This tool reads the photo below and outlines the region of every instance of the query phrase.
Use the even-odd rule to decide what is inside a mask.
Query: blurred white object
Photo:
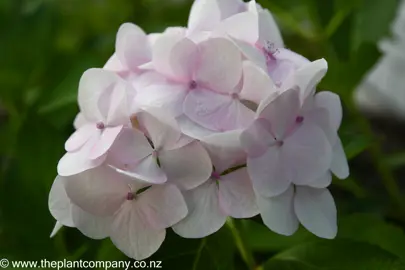
[[[393,40],[384,40],[378,43],[383,55],[379,61],[370,71],[355,93],[355,99],[361,109],[374,114],[390,114],[405,119],[405,1],[403,1],[398,10],[397,17],[394,22],[392,28],[394,36]]]

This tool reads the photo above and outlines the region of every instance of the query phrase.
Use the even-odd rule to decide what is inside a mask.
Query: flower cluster
[[[128,256],[139,260],[147,258],[157,251],[164,240],[167,227],[171,227],[178,235],[188,238],[202,238],[219,230],[225,223],[227,218],[249,218],[260,214],[267,227],[280,234],[291,235],[297,230],[299,223],[319,237],[332,238],[336,235],[336,208],[332,197],[327,188],[331,183],[332,173],[342,179],[348,176],[348,166],[337,131],[341,121],[342,111],[339,97],[330,92],[315,93],[316,87],[327,71],[327,63],[323,59],[312,62],[285,48],[277,26],[269,11],[262,8],[253,0],[246,4],[240,0],[196,0],[192,8],[187,28],[177,27],[166,29],[163,33],[145,34],[138,26],[128,23],[123,24],[118,31],[115,52],[102,69],[90,69],[83,74],[79,84],[78,100],[80,111],[74,123],[76,130],[65,144],[66,153],[58,163],[58,173],[49,195],[49,208],[57,223],[52,235],[62,226],[75,227],[87,236],[96,239],[109,237],[116,246]]]

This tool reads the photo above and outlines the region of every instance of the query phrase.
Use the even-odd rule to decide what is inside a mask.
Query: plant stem
[[[232,234],[235,241],[237,247],[242,258],[245,262],[247,264],[248,268],[252,270],[256,270],[256,263],[252,253],[250,251],[246,246],[238,230],[235,225],[234,221],[230,218],[228,218],[226,223],[230,230]]]

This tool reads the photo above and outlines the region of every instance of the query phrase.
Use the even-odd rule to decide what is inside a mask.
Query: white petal
[[[243,66],[244,79],[243,80],[243,87],[240,95],[242,99],[253,101],[258,104],[272,93],[277,91],[277,89],[269,75],[263,70],[256,65],[249,61],[244,61]]]
[[[259,18],[259,41],[262,45],[263,44],[267,41],[273,43],[276,48],[280,48],[284,47],[284,43],[279,29],[271,13],[266,9],[267,10],[262,10],[258,12]]]
[[[317,85],[320,82],[327,72],[328,66],[327,62],[323,58],[318,60],[314,61],[303,66],[297,70],[294,74],[294,84],[299,87],[301,94],[301,100],[305,100],[307,96],[314,92]]]
[[[186,82],[190,80],[194,70],[196,62],[197,45],[188,38],[184,38],[182,34],[168,33],[170,34],[165,34],[159,37],[154,44],[153,49],[153,65],[158,72],[178,81]]]
[[[152,228],[158,230],[164,229],[172,226],[184,218],[188,212],[186,203],[183,198],[183,196],[176,186],[168,184],[169,185],[157,185],[153,186],[139,195],[136,203],[139,208],[147,219]]]
[[[138,260],[143,260],[147,258],[157,251],[163,242],[166,234],[165,229],[160,230],[156,230],[151,227],[144,214],[135,204],[134,201],[127,201],[114,216],[114,221],[112,224],[110,238],[116,247],[129,257]]]
[[[240,142],[242,147],[249,157],[254,158],[262,156],[267,150],[271,146],[275,144],[275,139],[272,133],[270,124],[267,119],[262,118],[258,118],[246,129],[241,133],[240,138]]]
[[[103,120],[104,118],[99,108],[99,100],[104,93],[114,86],[116,82],[120,80],[119,76],[112,72],[106,70],[93,68],[86,71],[82,76],[79,83],[78,100],[80,109],[84,116],[88,121],[95,122]]]
[[[208,30],[212,30],[219,22],[228,17],[241,11],[243,7],[243,3],[241,1],[237,0],[196,0],[193,5],[191,9],[189,18],[188,23],[188,27],[189,31],[194,32]]]
[[[170,116],[159,111],[153,110],[149,110],[148,112],[144,111],[140,112],[136,116],[141,128],[152,141],[155,149],[159,149],[163,148],[165,149],[169,148],[175,144],[179,139],[181,134],[179,128],[175,119]]]
[[[246,42],[235,39],[231,37],[228,38],[239,48],[239,49],[244,57],[244,59],[250,61],[265,71],[267,71],[267,67],[266,58],[262,50]]]
[[[103,67],[103,69],[107,70],[112,71],[118,74],[122,77],[126,77],[127,76],[129,72],[128,68],[125,64],[120,61],[116,53],[114,53],[109,59]]]
[[[259,213],[258,208],[256,202],[256,197],[249,177],[246,168],[242,168],[237,170],[226,175],[221,176],[219,183],[219,199],[221,207],[225,213],[232,217],[237,218],[249,218],[254,216]]]
[[[187,93],[187,87],[183,84],[174,83],[168,82],[163,83],[165,84],[153,84],[149,86],[142,89],[136,96],[136,100],[140,106],[146,108],[147,111],[149,107],[156,108],[162,110],[175,117],[179,116],[184,112],[182,107],[185,97]]]
[[[125,128],[119,135],[115,141],[109,152],[109,159],[113,161],[109,162],[120,168],[124,168],[126,164],[127,165],[131,164],[135,164],[139,162],[148,156],[152,154],[153,149],[145,136],[142,132],[135,128]]]
[[[150,49],[148,38],[144,31],[136,25],[129,23],[125,23],[120,26],[117,34],[116,45],[116,51],[117,55],[121,62],[133,70],[137,70],[138,66],[147,62],[151,60],[151,47]]]
[[[111,147],[121,131],[122,131],[123,127],[122,125],[120,126],[112,127],[108,127],[103,130],[99,139],[94,145],[90,152],[89,157],[90,159],[95,160],[106,154],[107,152]]]
[[[238,48],[230,41],[224,38],[213,38],[199,44],[199,63],[197,71],[196,69],[195,79],[198,83],[202,83],[202,86],[221,93],[231,93],[233,89],[237,86],[241,79],[242,75],[242,57]]]
[[[344,179],[348,177],[349,175],[349,168],[347,159],[341,142],[339,138],[335,144],[333,148],[333,154],[331,167],[331,171],[340,179]]]
[[[98,168],[84,172],[83,173],[66,178],[65,183],[66,191],[71,201],[85,211],[95,215],[106,216],[112,215],[121,205],[125,200],[127,195],[130,190],[128,183],[131,181],[126,177],[107,167],[102,166]]]
[[[232,37],[239,40],[255,45],[259,38],[259,19],[258,15],[251,12],[242,12],[231,17],[223,21],[219,27],[219,30],[225,32]]]
[[[50,236],[50,238],[53,238],[59,231],[63,226],[63,224],[58,221],[55,224],[54,228],[51,233]]]
[[[84,113],[79,112],[76,116],[74,120],[74,123],[73,124],[75,129],[78,129],[86,124],[88,124],[88,122],[85,118],[83,114]]]
[[[210,177],[212,170],[212,163],[206,151],[199,142],[196,141],[181,148],[163,151],[159,156],[161,167],[166,174],[169,182],[175,184],[182,190],[186,190],[194,188],[200,185]]]
[[[254,118],[254,113],[240,102],[239,100],[235,99],[230,96],[217,93],[204,89],[206,90],[195,89],[188,94],[183,105],[184,114],[189,118],[198,124],[208,129],[215,131],[226,131],[238,129],[246,127]]]
[[[182,133],[195,139],[202,140],[204,137],[218,133],[215,131],[210,130],[196,123],[189,118],[185,115],[180,115],[182,116],[177,117],[178,124]]]
[[[167,182],[167,177],[164,171],[159,167],[158,163],[157,158],[151,155],[134,164],[129,164],[124,170],[127,175],[141,180],[152,184],[161,184]]]
[[[109,236],[111,223],[112,221],[112,217],[104,217],[92,215],[86,212],[76,205],[72,205],[72,215],[75,226],[86,236],[93,239],[103,239]]]
[[[225,224],[226,216],[220,209],[218,193],[218,188],[216,182],[212,180],[208,180],[206,183],[192,190],[183,192],[184,198],[188,207],[188,216],[173,226],[173,230],[179,235],[186,238],[202,238],[214,233],[220,229]]]
[[[295,212],[301,224],[307,229],[319,237],[324,238],[331,239],[335,237],[337,232],[337,210],[332,196],[327,189],[318,189],[306,187],[301,187],[297,186],[294,202],[294,206]]]
[[[241,133],[240,129],[234,131],[224,132],[212,135],[204,138],[203,140],[203,144],[208,151],[210,155],[211,159],[216,171],[220,173],[224,172],[226,170],[235,166],[244,164],[246,161],[246,154],[241,146],[239,138]]]
[[[306,184],[311,187],[318,188],[325,188],[329,186],[332,182],[332,175],[330,171],[329,171],[314,181],[309,182],[311,183]]]
[[[294,234],[298,228],[299,224],[296,216],[294,212],[293,198],[294,194],[294,189],[292,185],[285,191],[285,192],[278,196],[274,197],[265,197],[258,195],[257,200],[258,207],[264,223],[268,228],[277,233],[288,236]]]
[[[79,150],[92,136],[96,131],[97,133],[97,128],[95,124],[85,124],[75,131],[69,138],[66,142],[65,145],[65,150],[69,152],[71,152]]]
[[[287,174],[293,183],[300,185],[314,181],[327,172],[330,167],[332,159],[332,148],[323,131],[319,127],[304,119],[302,124],[291,136],[284,140],[284,144],[280,147],[282,150],[282,159],[286,166]]]
[[[58,175],[55,179],[50,192],[48,201],[49,209],[53,217],[62,225],[70,227],[74,227],[74,225],[71,214],[71,202],[66,193],[65,189],[64,182],[63,182],[65,178]]]
[[[290,168],[290,164],[286,163],[282,158],[281,152],[279,147],[274,146],[269,148],[268,148],[264,155],[254,158],[248,157],[247,161],[247,165],[248,171],[254,187],[257,192],[266,197],[275,196],[279,195],[287,190],[291,183],[291,179],[287,173]]]
[[[340,126],[342,119],[342,108],[339,96],[331,92],[327,91],[323,91],[315,95],[315,106],[324,108],[328,110],[331,124],[335,131],[337,131]]]
[[[273,95],[271,95],[261,103],[268,105],[264,106],[259,106],[258,110],[259,116],[265,118],[270,122],[271,128],[273,132],[274,137],[278,139],[284,138],[287,134],[289,130],[294,124],[300,108],[299,92],[295,89],[290,89],[283,92],[276,97]]]
[[[62,176],[68,176],[80,173],[90,169],[95,168],[101,165],[106,159],[106,154],[94,160],[89,159],[90,152],[98,139],[98,135],[90,139],[82,148],[74,152],[69,152],[64,155],[59,161],[57,168],[58,174]]]

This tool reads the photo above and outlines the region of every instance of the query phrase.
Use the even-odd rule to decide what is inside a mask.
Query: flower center
[[[239,99],[239,94],[237,93],[232,93],[231,96],[233,99]]]
[[[158,156],[158,150],[154,149],[156,150],[153,150],[152,155],[152,157],[157,158]]]
[[[213,171],[211,175],[211,178],[217,180],[221,179],[220,178],[220,174],[217,172]]]
[[[192,90],[197,88],[197,82],[193,80],[189,83],[189,89]]]
[[[276,145],[279,147],[283,146],[284,142],[285,141],[280,140],[282,141],[278,141],[277,140]]]
[[[131,192],[128,192],[126,198],[127,200],[131,201],[135,199],[135,195]]]
[[[102,122],[97,122],[96,125],[97,129],[101,130],[105,129],[105,124]]]
[[[296,123],[302,123],[304,121],[304,117],[302,116],[297,116],[296,119]]]

